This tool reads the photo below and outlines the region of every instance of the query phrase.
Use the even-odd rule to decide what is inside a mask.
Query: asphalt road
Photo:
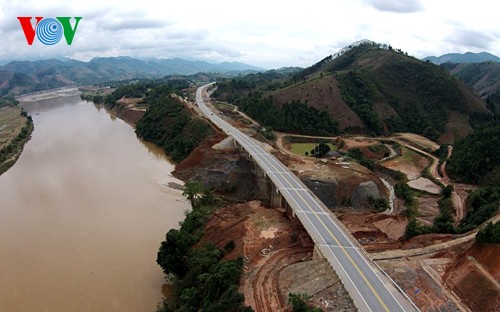
[[[325,206],[294,174],[272,155],[263,149],[257,141],[247,136],[220,118],[217,114],[210,111],[203,101],[202,90],[211,84],[199,88],[196,93],[196,102],[202,112],[217,126],[227,134],[233,137],[250,155],[276,186],[276,190],[282,194],[313,240],[322,253],[332,266],[348,291],[355,304],[360,311],[418,311],[408,299],[401,294],[381,270],[370,261],[362,248],[357,242],[335,217],[330,214]]]

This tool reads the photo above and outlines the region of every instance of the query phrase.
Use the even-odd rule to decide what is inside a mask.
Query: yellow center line
[[[311,212],[315,215],[318,220],[328,232],[342,250],[358,272],[366,283],[372,292],[383,307],[385,311],[390,312],[390,311],[377,292],[373,287],[366,277],[352,258],[336,237],[321,219],[317,214],[317,213],[303,197],[299,192],[296,192],[303,202],[307,205]],[[270,161],[270,165],[275,169],[276,169],[277,173],[281,175],[290,187],[294,186],[284,177],[282,173],[281,174],[274,165]]]
[[[311,210],[318,220],[328,232],[348,258],[358,272],[366,283],[377,299],[386,311],[388,312],[390,311],[371,284],[355,262],[333,233],[331,231],[312,208],[302,196],[301,194],[297,192],[299,196],[309,208]]]
[[[361,276],[372,292],[375,296],[386,312],[391,312],[386,305],[382,300],[379,295],[365,276],[356,263],[348,253],[336,237],[326,225],[320,218],[317,213],[303,197],[299,192],[296,192],[312,213],[315,215],[317,219],[323,226],[328,232],[342,250],[347,257]],[[270,160],[269,163],[276,171],[287,183],[293,189],[293,185],[287,180],[283,174],[279,172],[274,164]],[[252,143],[254,142],[249,141]],[[340,262],[339,263],[341,266]]]

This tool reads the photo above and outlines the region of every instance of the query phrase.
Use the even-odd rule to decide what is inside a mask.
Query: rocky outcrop
[[[369,198],[380,198],[380,192],[376,184],[372,181],[367,181],[359,184],[351,197],[351,206],[356,209],[361,208],[367,208],[372,207],[370,203]]]
[[[223,195],[228,199],[235,201],[247,201],[257,198],[261,198],[254,172],[255,165],[237,150],[230,151],[216,150],[211,147],[224,139],[225,135],[219,134],[205,140],[186,158],[176,166],[176,170],[173,173],[176,177],[186,182],[191,181],[199,181],[218,193]]]
[[[300,178],[304,184],[315,193],[316,196],[329,208],[333,208],[337,207],[341,204],[337,195],[338,189],[338,185],[337,181],[329,179],[320,179],[308,176],[304,176]]]

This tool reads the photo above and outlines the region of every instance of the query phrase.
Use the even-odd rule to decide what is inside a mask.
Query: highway
[[[196,94],[196,102],[203,114],[228,135],[233,137],[249,154],[271,180],[290,206],[324,256],[334,269],[349,293],[359,311],[371,311],[375,312],[390,311],[418,311],[408,298],[402,295],[383,272],[369,260],[365,252],[355,239],[328,210],[326,206],[284,165],[272,155],[263,149],[257,141],[247,136],[223,120],[206,106],[203,100],[203,90],[212,84],[208,84],[197,89]]]

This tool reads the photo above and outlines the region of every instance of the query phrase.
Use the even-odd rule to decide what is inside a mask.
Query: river
[[[0,312],[41,311],[103,311],[154,311],[162,296],[163,273],[156,263],[156,254],[160,243],[170,228],[178,227],[178,222],[183,219],[183,212],[190,207],[178,191],[165,186],[170,182],[182,183],[170,175],[174,167],[160,151],[138,139],[130,125],[76,96],[64,96],[45,100],[22,102],[22,106],[33,116],[35,129],[17,163],[0,177]]]

